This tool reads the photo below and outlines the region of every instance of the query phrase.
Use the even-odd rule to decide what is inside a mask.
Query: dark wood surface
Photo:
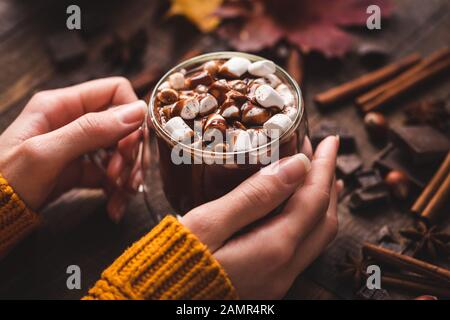
[[[149,41],[144,60],[147,67],[158,66],[165,70],[174,64],[184,52],[197,43],[206,44],[205,50],[210,51],[225,48],[221,43],[207,36],[200,36],[187,23],[178,20],[174,23],[163,19],[155,1],[140,0],[123,2],[114,1],[105,7],[99,6],[108,29],[85,37],[89,49],[87,62],[73,70],[61,72],[52,63],[44,41],[48,33],[65,25],[65,1],[27,1],[5,0],[0,3],[0,132],[4,130],[19,113],[26,102],[36,90],[60,87],[98,77],[113,75],[133,76],[133,70],[125,72],[107,65],[101,53],[106,38],[113,28],[120,28],[133,20],[143,19],[149,34]],[[43,211],[44,223],[38,231],[19,245],[8,257],[0,262],[0,298],[79,299],[98,278],[103,270],[128,246],[152,228],[152,213],[162,214],[168,207],[157,181],[151,196],[151,212],[145,206],[142,194],[133,199],[125,218],[118,226],[106,219],[104,196],[99,191],[85,190],[74,190]],[[361,240],[373,240],[380,227],[386,223],[394,229],[411,224],[413,219],[402,206],[394,205],[361,215],[349,213],[344,201],[339,205],[340,229],[338,237],[328,249],[303,275],[299,276],[285,298],[292,299],[335,299],[352,297],[349,285],[337,280],[335,266],[343,257],[345,251],[357,252]],[[398,0],[396,14],[389,22],[383,21],[382,30],[371,32],[354,30],[358,43],[367,42],[377,44],[387,49],[390,61],[415,51],[426,54],[450,43],[450,3],[445,0]],[[342,61],[326,61],[316,55],[307,56],[305,79],[303,87],[310,125],[313,129],[322,119],[334,119],[355,134],[359,153],[368,168],[379,150],[369,143],[360,116],[349,102],[326,112],[319,112],[312,102],[312,95],[368,71],[356,54],[350,54]],[[394,126],[402,121],[401,107],[411,101],[430,96],[447,96],[450,86],[447,76],[425,88],[413,93],[387,113]],[[72,264],[80,265],[82,272],[82,290],[71,290],[66,289],[66,267]],[[410,297],[393,292],[393,297]]]

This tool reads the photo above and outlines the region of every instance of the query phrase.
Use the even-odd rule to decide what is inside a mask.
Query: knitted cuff
[[[172,216],[167,216],[150,232],[130,247],[107,269],[103,273],[101,278],[89,292],[85,299],[237,299],[237,295],[228,277],[223,269],[204,245],[187,229]]]
[[[31,212],[0,173],[0,259],[5,256],[8,251],[18,242],[30,233],[39,223],[39,217],[32,210]]]

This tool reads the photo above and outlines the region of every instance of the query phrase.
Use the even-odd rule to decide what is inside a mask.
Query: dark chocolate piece
[[[409,179],[412,183],[414,188],[413,192],[423,189],[434,173],[437,167],[433,165],[423,165],[419,166],[414,164],[410,159],[404,157],[404,155],[399,149],[395,147],[391,144],[384,149],[380,153],[376,158],[374,163],[374,167],[380,170],[384,174],[385,174],[392,170],[397,170],[403,172],[407,175]]]
[[[361,171],[356,174],[356,179],[358,184],[360,188],[365,188],[377,185],[383,183],[383,180],[378,170],[374,169],[366,169],[368,170]]]
[[[450,103],[444,99],[432,99],[426,100],[417,101],[413,103],[406,108],[404,112],[406,118],[405,123],[409,125],[423,125],[427,124],[443,132],[448,134],[450,131]]]
[[[313,132],[311,136],[311,141],[314,148],[319,144],[322,140],[331,135],[339,135],[340,139],[340,144],[339,153],[352,153],[355,149],[356,144],[354,136],[345,128],[341,127],[334,121],[323,121]]]
[[[338,174],[341,178],[347,179],[351,177],[359,170],[360,170],[363,164],[360,157],[358,155],[354,154],[350,154],[348,155],[339,155],[337,158],[337,164],[336,166]]]
[[[450,140],[443,134],[429,126],[402,126],[400,127],[392,128],[390,131],[390,139],[393,143],[396,146],[405,153],[405,157],[415,164],[423,164],[437,162],[443,159],[449,150],[450,148]]]
[[[351,210],[358,211],[362,209],[367,209],[367,208],[385,203],[389,198],[389,192],[387,188],[384,184],[379,184],[371,186],[365,188],[361,188],[356,190],[350,195],[350,199],[348,205]]]
[[[86,46],[78,31],[65,31],[50,35],[47,39],[47,44],[49,52],[54,63],[59,67],[69,67],[76,64],[80,62],[86,58]]]

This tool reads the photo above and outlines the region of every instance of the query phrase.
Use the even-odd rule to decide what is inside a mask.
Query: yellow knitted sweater
[[[169,216],[164,219],[146,235],[129,248],[109,267],[102,274],[100,279],[83,299],[89,300],[100,299],[236,299],[237,295],[226,273],[204,245],[199,240],[173,217]],[[5,179],[0,174],[0,260],[17,243],[35,229],[39,224],[39,216],[27,208]]]

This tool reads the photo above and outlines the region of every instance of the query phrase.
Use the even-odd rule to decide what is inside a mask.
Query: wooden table
[[[144,204],[142,195],[137,196],[132,202],[122,223],[115,225],[106,218],[105,202],[101,192],[89,190],[74,190],[43,211],[44,223],[40,229],[17,247],[8,257],[0,262],[0,298],[79,299],[98,278],[100,274],[126,247],[150,230],[152,226],[151,215]],[[87,62],[75,70],[60,73],[51,61],[45,43],[45,38],[48,33],[65,26],[65,9],[69,2],[51,0],[28,3],[9,0],[0,2],[0,132],[4,130],[19,113],[30,96],[37,90],[60,87],[94,78],[116,74],[131,75],[122,71],[111,69],[104,61],[101,51],[105,39],[109,33],[104,31],[88,38],[89,49]],[[412,218],[405,211],[394,206],[366,215],[354,215],[349,212],[344,202],[339,206],[340,228],[338,237],[325,253],[304,273],[295,282],[285,298],[292,299],[335,299],[351,297],[349,286],[336,280],[335,262],[342,259],[344,251],[357,252],[361,240],[373,241],[380,226],[387,223],[394,229],[412,223]],[[381,31],[366,32],[354,31],[360,40],[381,45],[388,51],[392,60],[416,51],[424,55],[450,43],[450,4],[445,0],[398,0],[396,14],[389,22],[383,21]],[[342,62],[325,60],[315,55],[308,57],[306,63],[306,80],[303,86],[310,124],[312,128],[323,119],[333,119],[351,130],[356,136],[359,153],[368,168],[378,149],[369,143],[360,117],[353,106],[349,103],[325,112],[319,112],[312,102],[312,96],[316,93],[350,79],[367,71],[356,54],[350,54]],[[97,4],[117,29],[135,19],[146,19],[150,39],[144,60],[147,65],[162,66],[166,69],[175,63],[192,43],[206,40],[186,24],[182,35],[175,26],[154,17],[156,10],[154,1],[135,0],[120,4]],[[447,96],[450,86],[447,80],[421,91],[413,93],[402,105],[412,100],[428,96]],[[66,267],[72,264],[80,265],[82,272],[82,290],[68,290],[66,286]],[[152,211],[162,211],[167,205],[159,189],[152,196]],[[400,123],[402,118],[400,105],[388,114],[392,124]],[[220,48],[216,40],[207,38],[209,49]],[[404,295],[399,296],[394,293],[393,297],[409,297]]]

